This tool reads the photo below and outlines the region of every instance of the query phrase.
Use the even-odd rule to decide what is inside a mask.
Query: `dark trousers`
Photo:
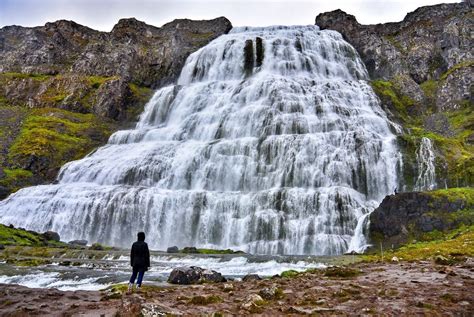
[[[138,274],[137,285],[140,286],[141,286],[145,271],[144,269],[137,269],[133,268],[132,276],[131,277],[129,282],[133,284],[135,283],[135,279],[137,278],[137,274]]]

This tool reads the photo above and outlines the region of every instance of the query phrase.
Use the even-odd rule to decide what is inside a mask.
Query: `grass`
[[[448,259],[456,260],[465,257],[474,257],[474,225],[469,226],[463,226],[433,241],[419,242],[408,244],[396,250],[388,250],[384,251],[384,258],[389,260],[393,257],[397,257],[401,260],[410,261],[415,261],[432,259],[436,256],[440,255]],[[381,254],[379,253],[369,255],[363,255],[359,256],[366,262],[381,261]]]
[[[0,244],[7,245],[35,246],[44,245],[44,240],[40,234],[20,229],[15,228],[11,228],[0,223]]]
[[[28,168],[31,164],[32,160],[44,165],[38,167],[41,173],[45,173],[51,169],[57,169],[68,161],[82,157],[101,143],[97,140],[94,140],[90,135],[98,136],[104,141],[110,133],[110,126],[100,121],[97,117],[92,114],[84,114],[74,113],[65,110],[50,108],[32,110],[24,122],[18,135],[9,149],[8,158],[10,164],[16,171],[17,176],[31,176],[31,172],[19,172],[23,169]],[[41,170],[43,168],[48,170]]]

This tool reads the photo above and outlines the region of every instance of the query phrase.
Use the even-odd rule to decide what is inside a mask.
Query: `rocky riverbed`
[[[267,279],[248,281],[232,281],[224,283],[184,286],[156,285],[146,285],[142,291],[131,294],[125,292],[125,286],[115,286],[101,291],[61,291],[54,289],[37,289],[14,285],[2,284],[0,289],[0,312],[2,316],[22,316],[27,315],[62,316],[90,315],[99,316],[135,316],[141,313],[145,316],[158,316],[166,314],[179,315],[207,315],[218,316],[230,314],[243,315],[255,313],[268,316],[317,314],[326,315],[369,315],[373,314],[466,316],[474,314],[474,262],[473,258],[468,258],[465,262],[452,266],[439,265],[431,261],[378,263],[360,263],[338,269],[319,269],[297,274],[282,274],[289,277],[275,276]]]

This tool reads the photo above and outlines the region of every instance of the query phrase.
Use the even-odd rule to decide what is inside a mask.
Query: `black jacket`
[[[144,241],[137,241],[133,243],[131,250],[130,257],[131,261],[131,265],[134,269],[139,270],[147,270],[150,265],[150,256],[148,246]]]

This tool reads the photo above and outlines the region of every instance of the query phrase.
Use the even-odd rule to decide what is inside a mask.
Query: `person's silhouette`
[[[150,266],[150,256],[148,247],[147,243],[144,242],[145,238],[145,233],[140,231],[137,235],[137,241],[133,243],[131,250],[130,257],[130,263],[133,268],[132,276],[131,277],[129,283],[128,291],[130,292],[133,290],[133,286],[138,274],[137,285],[137,290],[141,287],[145,271],[147,271]]]

